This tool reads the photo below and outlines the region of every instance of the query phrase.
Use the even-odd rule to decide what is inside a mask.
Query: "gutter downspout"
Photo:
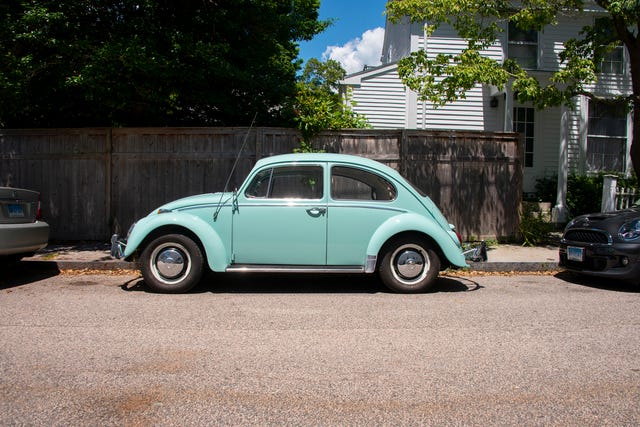
[[[557,195],[556,205],[552,208],[552,222],[557,226],[567,222],[568,214],[566,205],[566,201],[568,174],[568,160],[569,112],[566,106],[561,106],[561,121],[558,164]]]

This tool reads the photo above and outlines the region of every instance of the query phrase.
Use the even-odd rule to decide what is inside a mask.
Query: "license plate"
[[[568,248],[567,246],[567,259],[570,261],[576,261],[583,262],[584,260],[584,248],[577,247],[573,247],[569,246]]]
[[[22,206],[21,205],[13,204],[9,204],[8,207],[8,213],[10,218],[23,218],[24,216],[24,211]]]

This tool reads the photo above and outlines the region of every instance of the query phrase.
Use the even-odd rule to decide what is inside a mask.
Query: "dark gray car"
[[[584,215],[575,218],[566,226],[559,249],[560,266],[569,270],[589,275],[629,280],[640,284],[640,199],[631,208],[619,211]]]

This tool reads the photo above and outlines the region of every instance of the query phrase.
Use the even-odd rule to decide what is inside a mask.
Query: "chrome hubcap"
[[[150,266],[153,274],[160,282],[170,285],[180,283],[190,273],[191,267],[191,261],[190,256],[186,248],[177,243],[167,242],[156,247],[152,253],[150,259]]]
[[[424,258],[419,252],[413,249],[407,249],[399,254],[396,259],[396,269],[399,275],[407,279],[413,279],[419,276],[424,269]]]
[[[420,245],[414,244],[406,244],[396,248],[391,257],[391,262],[390,269],[394,277],[397,281],[405,286],[412,286],[419,285],[430,272],[430,261],[427,253]]]
[[[184,271],[185,265],[185,259],[181,252],[174,248],[167,248],[158,254],[156,264],[159,273],[166,278],[172,279],[180,275]]]

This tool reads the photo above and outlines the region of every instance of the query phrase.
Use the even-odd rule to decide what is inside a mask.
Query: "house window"
[[[606,54],[602,60],[600,70],[601,73],[612,74],[623,74],[624,66],[624,50],[623,46],[617,46],[611,51]]]
[[[514,132],[518,132],[524,136],[524,167],[533,167],[534,151],[534,140],[535,118],[535,112],[534,108],[519,107],[515,107],[513,111],[513,128]]]
[[[603,55],[600,65],[600,72],[607,74],[623,74],[624,70],[624,47],[619,45]],[[596,18],[594,28],[599,32],[601,37],[606,40],[616,40],[617,38],[612,22],[610,18]],[[607,47],[603,45],[602,48]]]
[[[627,135],[627,113],[625,105],[621,103],[614,104],[601,101],[590,101],[589,106],[587,145],[587,166],[589,171],[602,171],[623,172],[625,168],[625,158]]]
[[[513,22],[509,22],[508,33],[508,58],[514,60],[524,69],[538,69],[538,33],[534,30],[524,30],[517,28]]]

